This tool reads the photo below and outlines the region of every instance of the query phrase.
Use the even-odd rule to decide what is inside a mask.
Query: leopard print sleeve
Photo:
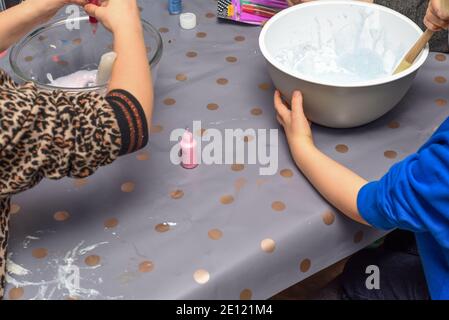
[[[138,101],[129,93],[123,90],[114,90],[105,97],[95,92],[68,94],[61,91],[38,91],[33,84],[17,85],[5,76],[0,84],[0,147],[0,178],[1,196],[11,195],[30,188],[43,178],[58,179],[67,176],[81,178],[89,176],[100,167],[111,163],[120,155],[133,152],[145,146],[148,140],[148,130],[144,112]]]
[[[59,91],[39,91],[32,82],[20,85],[13,82],[6,73],[0,70],[0,298],[2,297],[5,278],[5,260],[8,225],[9,197],[32,187],[44,178],[59,179],[67,176],[81,178],[89,176],[102,166],[112,163],[118,156],[132,152],[144,147],[148,140],[148,130],[146,118],[141,105],[129,92],[122,90],[115,90],[108,93],[106,97],[94,92],[70,94]]]

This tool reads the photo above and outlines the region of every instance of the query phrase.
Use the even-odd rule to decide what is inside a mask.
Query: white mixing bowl
[[[383,6],[354,1],[316,1],[294,6],[279,13],[266,23],[260,35],[259,44],[268,66],[268,70],[276,88],[280,90],[283,96],[290,102],[293,91],[298,89],[303,92],[305,113],[310,120],[321,125],[336,128],[346,128],[359,126],[377,119],[389,111],[400,102],[410,88],[419,69],[427,59],[429,52],[428,47],[423,51],[412,66],[407,70],[399,74],[385,76],[377,79],[354,82],[332,81],[315,77],[290,70],[276,59],[280,49],[285,48],[296,42],[307,41],[311,39],[311,28],[316,25],[317,18],[325,21],[336,32],[344,32],[343,21],[349,17],[358,15],[362,10],[375,10],[379,18],[379,23],[385,31],[385,36],[395,43],[399,43],[403,48],[403,54],[412,46],[423,32],[414,22],[397,12]]]

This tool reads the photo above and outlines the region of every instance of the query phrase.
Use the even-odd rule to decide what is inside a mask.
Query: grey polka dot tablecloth
[[[210,0],[184,0],[185,11],[197,13],[199,26],[189,32],[178,27],[178,16],[168,16],[165,1],[140,1],[143,16],[161,31],[165,47],[155,87],[156,100],[151,142],[145,150],[123,158],[86,180],[45,181],[36,188],[13,198],[9,254],[7,298],[28,299],[265,299],[365,247],[384,234],[351,221],[331,208],[311,186],[296,168],[290,156],[283,134],[279,135],[279,170],[275,176],[259,176],[259,165],[202,165],[191,171],[171,164],[169,154],[173,144],[169,138],[171,130],[191,125],[193,120],[201,120],[204,128],[279,129],[272,106],[273,91],[258,44],[260,28],[218,22],[214,13],[217,2]],[[314,126],[315,142],[324,152],[369,179],[379,178],[390,166],[416,150],[449,114],[448,98],[449,62],[444,55],[432,53],[405,99],[389,114],[369,125],[351,130],[336,130]],[[10,71],[7,59],[1,58],[0,66]]]

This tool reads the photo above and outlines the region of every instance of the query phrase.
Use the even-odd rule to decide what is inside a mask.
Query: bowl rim
[[[259,37],[259,46],[262,53],[266,60],[272,65],[281,71],[293,77],[310,83],[328,86],[346,88],[364,87],[380,85],[403,78],[417,71],[422,66],[429,56],[429,46],[428,44],[419,57],[412,66],[406,70],[394,75],[390,75],[376,79],[349,83],[345,84],[337,84],[330,81],[321,81],[315,77],[308,76],[298,73],[294,73],[290,71],[274,58],[265,45],[265,41],[266,35],[271,26],[284,16],[307,7],[320,6],[331,4],[358,6],[368,8],[373,8],[374,5],[379,10],[390,13],[407,22],[418,32],[418,36],[422,35],[423,31],[421,29],[414,21],[394,10],[377,4],[351,0],[340,0],[336,1],[324,0],[319,1],[313,1],[293,6],[280,12],[270,19],[264,26]]]
[[[84,21],[88,21],[89,17],[85,15],[74,18],[64,18],[42,25],[22,38],[22,40],[13,46],[10,51],[9,60],[13,72],[23,81],[28,82],[32,82],[39,88],[50,90],[61,90],[73,92],[84,91],[88,92],[93,91],[102,90],[106,88],[108,84],[98,85],[90,87],[78,87],[71,88],[55,86],[48,84],[42,84],[32,79],[24,74],[16,63],[18,55],[25,46],[34,38],[50,28],[58,27],[67,22]],[[156,35],[157,47],[156,53],[149,62],[150,66],[157,65],[161,59],[163,52],[163,40],[158,30],[154,26],[144,19],[141,19],[142,25],[150,29]]]

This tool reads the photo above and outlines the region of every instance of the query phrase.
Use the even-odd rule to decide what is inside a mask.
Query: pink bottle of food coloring
[[[198,165],[197,157],[196,152],[197,143],[193,136],[193,134],[188,130],[186,130],[183,135],[180,143],[181,153],[181,164],[183,168],[188,169],[193,169],[197,167]]]

